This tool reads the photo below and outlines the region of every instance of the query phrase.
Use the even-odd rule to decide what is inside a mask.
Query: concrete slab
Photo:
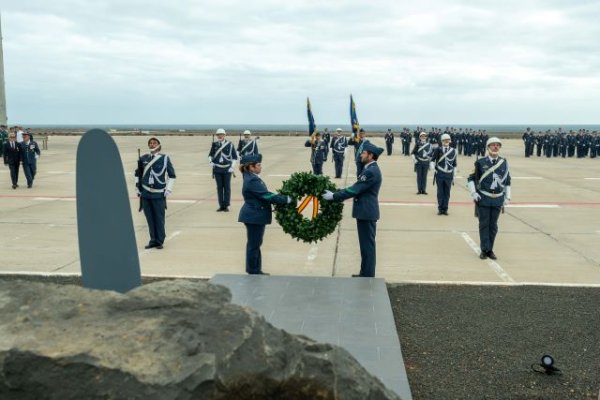
[[[217,274],[210,281],[225,286],[231,290],[234,303],[252,308],[261,314],[273,325],[294,334],[302,334],[321,342],[329,343],[343,347],[351,354],[372,374],[377,377],[390,389],[396,391],[404,400],[412,398],[387,290],[383,279],[366,279],[310,277],[227,275]]]

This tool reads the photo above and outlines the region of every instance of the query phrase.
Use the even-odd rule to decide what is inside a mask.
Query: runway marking
[[[504,207],[511,208],[560,208],[560,204],[510,204]]]
[[[55,197],[36,197],[32,199],[38,201],[53,201],[59,199]]]
[[[587,180],[600,180],[600,178],[596,177],[588,177],[583,179]]]
[[[50,174],[75,174],[75,172],[73,171],[45,171],[45,173]]]
[[[486,259],[487,263],[490,267],[503,281],[508,282],[515,282],[506,271],[504,271],[500,265],[496,262],[490,259]],[[480,248],[466,232],[460,232],[462,237],[465,241],[472,249],[478,256],[481,253]]]
[[[198,202],[195,200],[187,200],[179,199],[181,200],[175,199],[170,199],[169,198],[168,203],[185,204],[190,204]]]
[[[511,179],[531,180],[542,180],[546,178],[533,176],[514,177],[512,177],[511,175]]]
[[[307,254],[307,259],[305,265],[306,268],[313,268],[314,266],[314,260],[317,258],[318,254],[319,247],[316,245],[312,245],[310,249]]]
[[[182,231],[175,231],[165,239],[165,243],[171,240],[182,233]],[[144,249],[138,254],[141,256],[150,252],[150,251],[157,250],[155,249]]]

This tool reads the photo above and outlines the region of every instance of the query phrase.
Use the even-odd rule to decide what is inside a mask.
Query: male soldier
[[[364,167],[364,165],[361,160],[361,156],[364,145],[370,141],[366,139],[366,133],[362,127],[359,131],[357,136],[350,140],[349,144],[355,147],[354,159],[356,166],[357,171],[356,172],[358,178]]]
[[[322,138],[326,145],[326,150],[324,156],[324,161],[327,161],[328,156],[329,152],[329,148],[331,140],[331,136],[328,130],[328,128],[325,128],[324,131]]]
[[[351,276],[356,277],[374,277],[376,265],[376,223],[380,216],[379,211],[379,206],[378,195],[382,182],[382,177],[381,172],[376,162],[383,149],[375,146],[368,142],[362,146],[361,155],[361,159],[365,166],[362,171],[357,180],[352,186],[333,193],[327,190],[321,197],[325,200],[331,200],[339,202],[349,198],[354,197],[352,217],[356,219],[361,257],[360,273]]]
[[[525,132],[522,137],[522,139],[524,143],[524,150],[525,156],[527,159],[530,155],[529,148],[530,150],[530,143],[532,135],[530,127],[527,127]]]
[[[255,140],[251,138],[251,133],[248,129],[243,132],[243,140],[241,137],[238,144],[237,151],[240,157],[244,155],[253,154],[257,154],[259,153],[257,144]]]
[[[331,146],[333,158],[335,165],[335,178],[340,179],[342,176],[343,166],[346,148],[347,148],[347,138],[341,135],[342,129],[337,127],[334,138],[332,139]]]
[[[327,143],[325,141],[321,140],[321,136],[320,132],[316,132],[313,139],[310,139],[305,142],[305,147],[311,147],[311,155],[310,160],[314,175],[323,175],[323,164],[326,158],[327,147]]]
[[[394,136],[390,128],[389,130],[389,127],[385,135],[385,139],[386,145],[387,154],[389,157],[392,153],[392,151],[394,140]]]
[[[27,187],[31,189],[37,170],[37,160],[41,154],[40,148],[36,142],[30,140],[30,136],[28,132],[23,132],[23,142],[20,143],[21,148],[20,149],[24,173],[27,181]]]
[[[212,169],[214,178],[216,182],[219,206],[216,212],[229,212],[231,193],[231,176],[234,172],[235,165],[238,158],[237,153],[233,144],[225,139],[226,133],[224,129],[220,128],[216,130],[217,140],[212,143],[208,158],[209,165]]]
[[[155,137],[151,137],[148,141],[148,146],[150,153],[142,155],[140,160],[143,171],[136,170],[135,175],[136,191],[141,200],[142,207],[148,224],[150,240],[145,249],[155,248],[162,249],[166,235],[165,230],[165,219],[166,199],[172,192],[176,179],[175,171],[169,157],[160,153],[161,145],[159,139]]]
[[[21,147],[16,141],[16,134],[11,131],[8,137],[8,141],[4,144],[3,155],[4,166],[5,165],[9,167],[12,185],[12,188],[15,189],[18,187],[18,183],[19,167],[21,160]]]
[[[491,137],[487,142],[488,156],[477,160],[475,164],[475,170],[468,178],[468,189],[475,203],[476,212],[479,222],[480,250],[481,248],[480,258],[484,260],[488,257],[494,260],[498,258],[493,251],[494,242],[498,229],[497,222],[503,206],[507,205],[511,198],[511,181],[507,160],[499,156],[501,141],[496,137]]]
[[[438,215],[448,215],[448,209],[451,187],[453,183],[457,165],[457,153],[455,148],[450,147],[451,138],[447,133],[441,136],[442,145],[433,151],[432,161],[430,163],[430,169],[434,171],[434,182],[437,186]]]
[[[8,133],[7,126],[5,125],[1,125],[0,128],[0,156],[4,155],[3,154],[4,144],[5,143],[8,141]]]
[[[415,143],[412,153],[413,161],[415,165],[415,171],[417,175],[417,184],[418,190],[417,194],[423,194],[427,195],[426,188],[427,173],[429,168],[433,150],[432,144],[427,139],[427,133],[423,130],[419,135],[419,141]]]
[[[407,157],[410,153],[410,144],[412,140],[412,136],[408,128],[404,128],[404,130],[401,136],[402,140],[402,154]]]

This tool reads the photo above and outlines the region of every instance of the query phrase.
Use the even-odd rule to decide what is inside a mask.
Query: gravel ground
[[[425,399],[600,399],[600,288],[541,287],[537,286],[454,286],[389,284],[388,289],[414,400]],[[549,375],[532,372],[531,363],[538,363],[545,352],[551,354],[555,360],[555,366],[562,370],[562,375]]]

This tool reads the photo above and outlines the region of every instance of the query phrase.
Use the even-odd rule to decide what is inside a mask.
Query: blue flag
[[[307,107],[308,125],[309,123],[308,131],[308,135],[311,136],[315,133],[316,129],[316,127],[313,114],[311,108],[311,106],[309,98],[307,98]]]
[[[352,138],[353,138],[357,137],[360,127],[360,125],[357,118],[355,104],[352,95],[350,95],[350,115],[352,130]]]

